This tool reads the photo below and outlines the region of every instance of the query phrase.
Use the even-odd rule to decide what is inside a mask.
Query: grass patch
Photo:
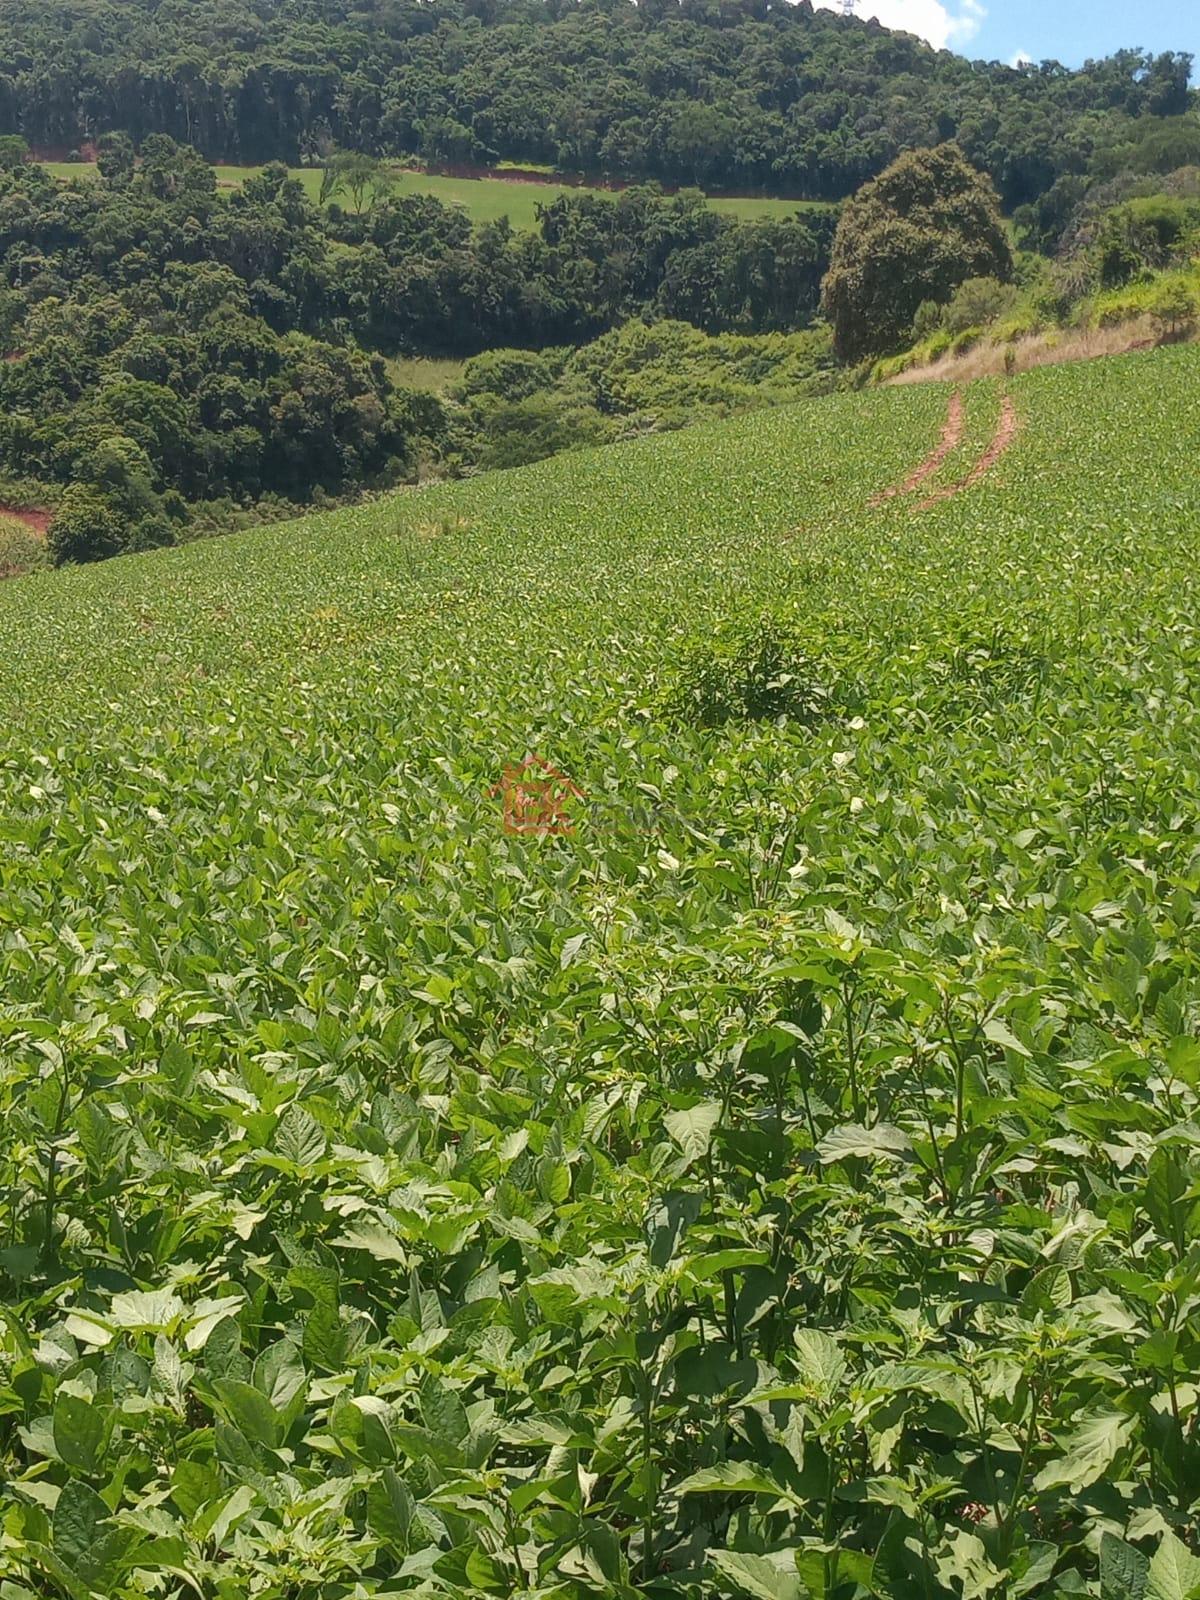
[[[500,178],[468,178],[396,169],[397,194],[430,194],[445,204],[462,208],[475,223],[494,222],[506,216],[517,230],[531,230],[536,226],[538,209],[562,194],[590,193],[613,199],[614,190],[588,189],[568,184]],[[824,209],[823,203],[759,197],[742,198],[714,198],[709,202],[716,211],[744,220],[787,217],[802,209]],[[46,162],[46,169],[60,179],[95,178],[97,168],[90,163]],[[216,168],[218,185],[225,190],[237,187],[262,167],[221,165]],[[290,169],[314,203],[318,203],[323,174],[320,168]]]
[[[414,357],[397,357],[388,359],[386,364],[390,378],[397,387],[442,394],[460,379],[466,365],[465,359]]]

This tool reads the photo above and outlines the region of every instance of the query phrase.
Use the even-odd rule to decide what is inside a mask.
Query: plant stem
[[[50,1136],[47,1152],[47,1180],[44,1201],[44,1222],[42,1248],[41,1252],[43,1261],[49,1259],[52,1249],[53,1221],[57,1190],[57,1143],[64,1125],[70,1098],[68,1071],[64,1057],[62,1069],[62,1087],[56,1117]]]
[[[853,1113],[856,1119],[861,1121],[862,1116],[857,1067],[857,1043],[854,1032],[853,1015],[853,985],[849,979],[844,979],[842,987],[842,996],[844,1011],[847,1062]]]
[[[833,1543],[835,1531],[835,1493],[837,1485],[837,1454],[831,1439],[828,1449],[826,1491],[822,1522],[822,1540],[827,1547]],[[827,1600],[832,1596],[837,1582],[838,1558],[837,1552],[826,1549],[823,1559],[824,1579],[824,1594]]]
[[[1000,1531],[1003,1557],[1006,1564],[1011,1552],[1013,1529],[1021,1496],[1023,1492],[1030,1459],[1037,1436],[1040,1409],[1045,1390],[1039,1377],[1031,1386],[1032,1404],[1029,1423],[1020,1460],[1009,1503]]]
[[[650,1399],[650,1387],[647,1382],[643,1413],[643,1461],[644,1485],[643,1510],[643,1579],[648,1582],[653,1571],[653,1527],[654,1499],[653,1472],[651,1456],[652,1448],[652,1423]]]

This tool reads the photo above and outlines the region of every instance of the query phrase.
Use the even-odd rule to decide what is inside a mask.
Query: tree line
[[[20,134],[37,147],[75,148],[107,128],[125,128],[139,144],[152,133],[165,133],[218,161],[296,163],[320,159],[334,147],[440,163],[537,163],[568,171],[685,185],[838,198],[851,194],[905,150],[953,140],[994,181],[1006,210],[1033,203],[1064,179],[1131,168],[1166,171],[1200,157],[1200,128],[1190,118],[1189,55],[1124,51],[1071,72],[1054,61],[1021,68],[967,61],[905,35],[789,0],[348,0],[79,0],[9,0],[0,13],[0,133]]]

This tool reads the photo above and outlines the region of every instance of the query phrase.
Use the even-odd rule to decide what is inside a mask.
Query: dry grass
[[[1013,343],[997,344],[982,342],[963,354],[944,357],[927,365],[913,368],[884,381],[897,385],[934,381],[964,383],[981,377],[1009,374],[1060,363],[1092,359],[1152,349],[1163,341],[1150,317],[1142,317],[1111,327],[1075,330],[1057,330],[1025,337]]]

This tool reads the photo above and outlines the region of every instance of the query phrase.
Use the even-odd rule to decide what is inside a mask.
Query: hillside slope
[[[1194,1307],[1175,1287],[1195,1231],[1200,770],[1196,351],[1022,375],[1010,387],[1016,438],[992,461],[1001,395],[975,385],[947,421],[947,392],[931,386],[845,396],[409,494],[345,513],[0,586],[0,887],[6,1128],[0,1171],[5,1575],[39,1593],[261,1595],[824,1596],[1100,1595],[1100,1535],[1108,1574],[1200,1570],[1184,1545],[1197,1462]]]

